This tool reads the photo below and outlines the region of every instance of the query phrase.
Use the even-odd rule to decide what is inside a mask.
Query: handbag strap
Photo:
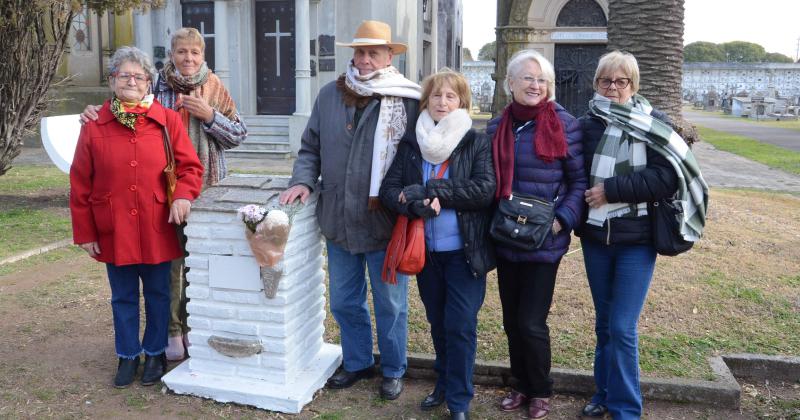
[[[170,170],[174,170],[175,166],[175,161],[173,149],[171,145],[170,137],[166,126],[162,126],[162,131],[163,135],[162,135],[164,146],[165,154],[167,162],[167,165],[165,169]]]
[[[436,177],[436,178],[433,179],[441,179],[446,171],[449,165],[449,159],[443,162],[440,167]]]

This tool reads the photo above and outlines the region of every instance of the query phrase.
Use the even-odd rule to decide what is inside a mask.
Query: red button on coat
[[[135,138],[131,138],[130,141],[130,143],[136,143],[137,141],[137,139]]]
[[[130,185],[129,189],[131,190],[129,191],[135,191],[137,190],[137,186],[135,185]]]
[[[136,167],[138,164],[139,163],[135,160],[133,160],[130,162],[130,166],[132,167]]]
[[[136,209],[132,209],[131,208],[130,213],[132,216],[136,216],[138,214],[138,210]]]

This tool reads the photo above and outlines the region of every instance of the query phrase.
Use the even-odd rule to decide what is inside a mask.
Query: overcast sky
[[[779,52],[797,60],[798,37],[800,39],[800,0],[685,0],[685,25],[684,44],[696,41],[707,41],[718,43],[738,40],[752,42],[762,45],[769,52]],[[486,0],[463,0],[464,16],[463,45],[471,50],[473,57],[477,59],[477,53],[481,46],[495,39],[494,28],[496,24],[496,1]]]

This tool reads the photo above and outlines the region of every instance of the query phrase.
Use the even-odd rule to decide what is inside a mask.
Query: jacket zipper
[[[606,245],[610,245],[611,223],[611,218],[607,219],[607,241]]]

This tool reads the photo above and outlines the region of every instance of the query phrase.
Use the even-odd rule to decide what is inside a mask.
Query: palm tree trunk
[[[633,54],[637,59],[639,65],[641,80],[639,92],[650,101],[653,106],[665,112],[670,116],[677,131],[690,144],[697,140],[696,129],[683,120],[681,111],[682,101],[682,68],[683,62],[684,0],[609,0],[608,39],[608,50],[621,50]]]

